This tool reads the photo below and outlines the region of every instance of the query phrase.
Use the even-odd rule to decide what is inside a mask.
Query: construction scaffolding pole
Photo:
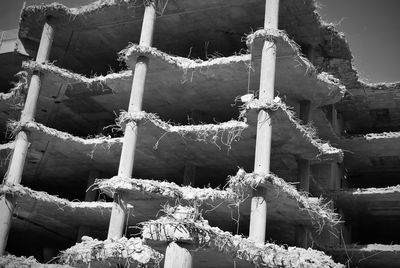
[[[271,142],[272,129],[271,118],[266,110],[260,110],[258,116],[256,144],[255,157],[254,172],[261,174],[268,174],[270,170]],[[262,101],[272,101],[274,97],[275,71],[276,59],[276,45],[275,40],[265,39],[262,52],[260,78],[259,99]],[[250,225],[249,236],[253,241],[263,243],[265,242],[266,225],[267,217],[267,210],[266,193],[265,189],[261,187],[257,187],[253,192],[251,203]],[[279,0],[266,0],[265,13],[264,29],[277,29],[278,27]]]
[[[17,135],[14,144],[14,151],[9,166],[8,171],[3,183],[10,186],[20,184],[24,167],[26,157],[29,145],[28,136],[24,130],[21,130]],[[41,77],[39,72],[34,71],[31,77],[29,88],[25,102],[24,108],[21,113],[20,122],[22,124],[32,121],[34,118],[41,85]],[[6,247],[14,206],[14,203],[11,197],[2,196],[0,202],[0,255],[3,255]],[[48,61],[53,40],[54,32],[54,27],[50,25],[49,18],[44,25],[38,51],[36,58],[36,62],[40,63],[44,63]]]
[[[118,172],[118,176],[123,177],[131,177],[134,163],[136,145],[137,141],[138,126],[136,122],[131,121],[126,124]],[[138,112],[142,110],[142,102],[149,59],[144,56],[139,56],[136,63],[134,73],[132,86],[128,111],[130,113]],[[127,205],[117,192],[114,196],[113,206],[108,231],[108,239],[118,239],[122,237],[127,213]],[[139,45],[146,47],[151,47],[156,16],[155,1],[145,1],[145,8]]]

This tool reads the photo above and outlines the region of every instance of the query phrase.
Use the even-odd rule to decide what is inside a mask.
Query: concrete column
[[[137,139],[138,127],[135,122],[128,122],[125,129],[124,137],[119,166],[118,176],[125,177],[131,177],[134,163],[135,152]],[[135,68],[129,105],[128,112],[136,112],[141,111],[147,70],[149,59],[144,56],[138,56]],[[114,197],[114,202],[108,232],[108,238],[117,239],[122,237],[127,210],[127,206],[117,193]],[[151,46],[156,16],[155,3],[154,1],[150,1],[146,4],[145,9],[139,45],[149,47]]]
[[[43,263],[46,263],[50,261],[55,257],[58,255],[58,251],[54,248],[50,248],[47,247],[43,248]]]
[[[174,242],[170,242],[167,248],[165,255],[164,268],[191,268],[192,266],[192,258],[191,253],[187,249],[180,246],[176,243]]]
[[[299,102],[300,106],[300,112],[299,117],[301,121],[305,124],[309,123],[311,115],[311,102],[308,100],[303,100]]]
[[[301,191],[309,192],[310,190],[310,161],[305,159],[298,159],[298,176],[300,183],[300,187],[299,187]],[[297,247],[308,248],[309,244],[308,238],[309,234],[309,230],[304,226],[300,225],[295,227],[295,244]]]
[[[267,111],[261,110],[258,115],[257,133],[256,142],[254,172],[268,174],[270,170],[271,138],[272,132],[271,120]],[[272,40],[264,40],[261,62],[259,98],[261,100],[273,100],[274,96],[275,73],[276,59],[276,43]],[[249,236],[253,241],[263,243],[265,242],[267,207],[265,189],[259,188],[253,191],[253,196],[251,202],[251,206],[250,225]],[[266,0],[264,28],[278,28],[279,0]]]
[[[179,243],[171,242],[167,247],[165,255],[164,268],[191,268],[193,263],[192,256],[190,251],[180,245]],[[194,185],[195,177],[195,172],[196,168],[193,164],[188,162],[185,165],[183,185]],[[174,217],[183,221],[187,218],[187,214],[177,212]]]
[[[305,159],[298,159],[298,178],[300,182],[300,190],[307,192],[311,191],[310,190],[310,161]]]
[[[8,185],[12,185],[19,184],[21,181],[23,170],[29,144],[27,133],[21,130],[17,135],[15,141],[15,145],[12,157],[9,165],[8,172],[6,177],[4,183]],[[40,92],[41,82],[41,78],[39,72],[34,72],[31,78],[28,92],[24,108],[21,114],[20,122],[25,123],[33,120],[35,115],[38,97]],[[0,201],[0,255],[3,255],[6,246],[14,205],[12,201],[4,197]],[[49,56],[53,40],[54,32],[54,28],[49,23],[48,19],[44,25],[38,51],[36,58],[36,62],[41,63],[48,61]]]
[[[340,188],[340,184],[342,173],[340,167],[337,163],[326,163],[313,166],[313,173],[314,177],[319,185],[326,191],[338,190]],[[322,232],[316,233],[313,237],[318,246],[327,247],[334,247],[340,245],[342,228],[341,224],[340,224],[330,228],[325,227]],[[334,209],[334,205],[332,201],[329,208]]]
[[[194,188],[195,183],[196,171],[196,167],[193,163],[187,162],[185,164],[183,178],[183,185],[189,186],[193,186]]]
[[[309,230],[304,226],[300,225],[295,227],[295,245],[298,247],[304,248],[308,248],[309,246]]]
[[[89,202],[93,202],[97,200],[98,191],[96,190],[91,189],[91,186],[94,184],[95,180],[99,178],[99,172],[97,171],[90,171],[88,179],[87,187],[85,188],[89,189],[86,191],[84,201]],[[90,228],[86,226],[80,226],[78,230],[77,241],[80,242],[82,237],[82,236],[90,234]]]

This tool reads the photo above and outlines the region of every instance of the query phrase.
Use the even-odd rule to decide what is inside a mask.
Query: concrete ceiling
[[[26,7],[22,10],[19,35],[26,48],[34,53],[37,49],[44,20],[47,16],[51,16],[54,24],[57,29],[55,37],[51,60],[56,61],[58,65],[80,73],[88,74],[93,73],[106,73],[110,66],[119,69],[116,59],[116,53],[123,49],[129,42],[138,43],[140,32],[143,10],[143,6],[134,1],[101,1],[76,9],[70,9],[59,4]],[[157,19],[154,37],[154,46],[165,52],[183,56],[188,56],[196,58],[206,58],[219,53],[228,56],[246,48],[242,40],[243,35],[263,26],[265,2],[260,0],[242,1],[237,0],[199,1],[170,0],[166,6],[162,16]],[[320,18],[315,12],[315,4],[313,0],[299,2],[294,0],[282,0],[279,17],[280,28],[288,32],[306,51],[308,47],[317,47],[319,54],[332,58],[352,59],[346,41],[333,27],[323,23]]]

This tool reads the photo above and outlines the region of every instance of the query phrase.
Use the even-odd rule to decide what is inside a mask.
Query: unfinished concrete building
[[[7,49],[0,45],[1,75],[2,90],[0,104],[2,173],[5,177],[0,189],[0,267],[14,267],[226,267],[400,267],[398,192],[400,152],[396,147],[400,136],[399,84],[368,85],[360,81],[352,65],[352,56],[344,36],[319,18],[314,0],[145,0],[101,0],[80,8],[70,8],[57,4],[22,7],[18,37],[9,38]],[[14,87],[9,90],[7,82],[19,71]]]

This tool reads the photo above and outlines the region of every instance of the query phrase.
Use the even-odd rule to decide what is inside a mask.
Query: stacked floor
[[[266,29],[250,32],[263,26],[265,1],[256,0],[246,1],[156,1],[157,18],[152,47],[138,45],[145,6],[141,1],[102,0],[74,10],[58,4],[23,7],[18,36],[29,55],[36,56],[45,20],[55,29],[49,62],[24,61],[18,82],[11,91],[2,93],[0,106],[2,127],[2,174],[7,174],[8,162],[15,146],[13,139],[19,132],[28,133],[29,143],[21,184],[2,184],[0,191],[2,198],[11,198],[15,205],[5,256],[0,258],[0,264],[7,266],[40,265],[35,259],[12,256],[33,256],[41,263],[53,260],[50,266],[107,267],[111,264],[156,266],[163,263],[166,247],[176,242],[191,252],[194,267],[250,267],[256,265],[274,267],[341,267],[340,263],[358,267],[397,267],[400,263],[398,255],[400,238],[396,224],[399,193],[396,180],[398,153],[396,147],[398,132],[396,96],[399,89],[397,84],[368,85],[359,81],[351,63],[352,56],[344,37],[318,17],[314,1],[280,0],[278,29]],[[253,172],[257,130],[257,114],[261,109],[269,112],[272,127],[271,174],[257,174]],[[268,101],[258,100],[263,44],[265,40],[273,40],[277,44],[275,99]],[[248,239],[252,191],[261,186],[267,194],[267,243],[261,244]],[[132,122],[138,126],[138,140],[132,177],[117,176],[125,127]],[[127,112],[136,62],[140,56],[149,59],[142,111]],[[23,100],[31,78],[40,73],[41,88],[34,121],[18,122],[18,107],[23,107]],[[113,206],[112,198],[117,195],[126,202],[129,213],[124,226],[124,237],[118,240],[106,238]]]

